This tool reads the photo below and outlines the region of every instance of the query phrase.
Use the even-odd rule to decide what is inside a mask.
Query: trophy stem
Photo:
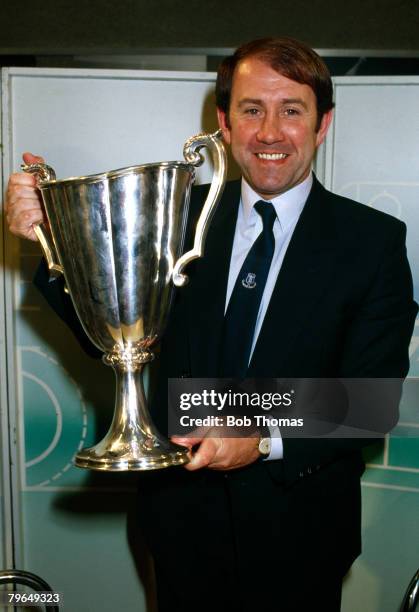
[[[145,363],[130,359],[115,359],[115,354],[104,355],[104,362],[112,367],[116,376],[116,396],[115,409],[112,423],[108,432],[102,441],[90,448],[81,450],[75,457],[75,465],[79,467],[104,471],[133,471],[157,469],[183,464],[189,461],[186,448],[172,443],[158,432],[152,423],[147,406],[142,377]],[[147,361],[152,359],[150,352]]]

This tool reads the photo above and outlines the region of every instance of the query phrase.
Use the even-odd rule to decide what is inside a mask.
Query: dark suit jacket
[[[259,335],[248,371],[248,378],[288,377],[404,378],[408,371],[408,347],[418,306],[413,301],[412,281],[405,248],[405,224],[392,217],[329,192],[315,179],[312,190],[298,222],[287,252]],[[162,376],[183,377],[213,377],[217,375],[217,365],[220,348],[228,272],[240,196],[240,181],[228,183],[208,234],[203,259],[197,261],[186,271],[190,276],[189,286],[178,291],[170,325],[163,342],[162,355]],[[284,460],[269,464],[278,476],[289,482],[354,450],[358,450],[363,443],[352,442],[325,444],[308,440],[284,439]],[[201,204],[205,188],[197,188],[191,204],[189,242]],[[165,425],[166,401],[162,384],[155,405],[155,410],[163,429]],[[388,430],[395,424],[394,415],[389,415]]]
[[[408,373],[408,347],[417,310],[412,295],[412,281],[405,248],[405,225],[394,218],[328,192],[316,180],[290,242],[262,327],[248,371],[248,377],[388,377],[403,378]],[[243,469],[230,472],[220,485],[220,475],[206,469],[192,475],[179,467],[141,476],[142,505],[141,516],[151,548],[163,568],[166,552],[203,535],[208,534],[204,549],[224,547],[230,536],[224,531],[233,507],[235,539],[245,576],[248,561],[257,558],[261,535],[267,530],[273,552],[279,545],[287,563],[283,569],[301,567],[301,549],[309,567],[318,564],[319,553],[343,574],[360,551],[360,504],[359,479],[364,467],[360,451],[366,440],[337,440],[285,438],[283,460],[259,462]],[[240,196],[240,181],[228,183],[208,233],[204,257],[188,266],[189,284],[177,292],[168,328],[163,340],[159,378],[152,406],[153,418],[163,432],[167,427],[167,377],[215,377],[217,373],[230,257]],[[193,230],[206,193],[206,187],[198,187],[193,192],[185,248],[191,245]],[[71,308],[58,289],[45,289],[45,281],[39,280],[56,310],[68,319]],[[227,487],[232,508],[220,510],[224,502],[216,503],[216,486]],[[72,326],[82,339],[83,334],[73,317]],[[388,428],[395,423],[391,413]],[[217,528],[209,528],[210,519]]]
[[[354,377],[405,377],[408,371],[408,347],[417,311],[413,298],[412,281],[405,248],[406,225],[392,217],[329,192],[315,178],[313,187],[290,242],[262,327],[248,371],[248,377]],[[249,542],[249,520],[257,521],[258,506],[265,508],[272,503],[272,496],[279,492],[286,496],[287,522],[292,514],[297,522],[301,519],[305,549],[318,549],[320,540],[342,571],[346,571],[360,551],[360,507],[359,478],[365,468],[360,450],[369,440],[337,439],[283,438],[284,455],[282,460],[261,462],[228,474],[231,500],[238,499],[247,486],[253,492],[239,507],[237,522],[242,521],[241,535]],[[188,286],[178,290],[169,327],[163,341],[159,382],[153,404],[153,416],[163,431],[167,426],[167,377],[216,377],[220,346],[229,264],[240,196],[240,181],[228,183],[207,237],[204,257],[194,262],[186,272],[191,276]],[[188,243],[206,192],[204,187],[195,189],[191,204]],[[176,504],[186,491],[172,487],[166,502]],[[160,495],[158,503],[146,520],[152,522],[159,503],[165,503]],[[394,412],[388,415],[388,430],[396,423]],[[281,548],[287,550],[287,534],[281,533]],[[310,544],[310,538],[316,529],[319,540]],[[313,522],[308,521],[302,510],[309,511]],[[275,485],[272,490],[266,479],[266,473]],[[161,480],[175,477],[161,474]],[[289,543],[289,551],[295,546],[295,540]],[[260,515],[261,525],[267,520]]]

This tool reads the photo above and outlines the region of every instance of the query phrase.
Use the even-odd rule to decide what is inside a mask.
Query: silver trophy
[[[103,361],[114,369],[117,383],[115,409],[110,430],[101,442],[76,454],[75,464],[80,467],[106,471],[148,470],[183,464],[189,461],[186,448],[172,443],[157,431],[150,418],[146,403],[142,378],[144,366],[154,358],[152,350],[161,337],[167,322],[174,286],[183,286],[188,280],[182,271],[186,264],[202,255],[207,228],[223,190],[226,173],[226,158],[220,132],[195,136],[186,142],[184,148],[185,162],[175,161],[134,166],[95,175],[56,180],[54,170],[42,162],[22,167],[25,171],[36,175],[50,227],[36,226],[35,230],[52,276],[64,275],[66,288],[85,331],[94,345],[104,352]],[[197,224],[193,249],[182,255],[191,188],[195,177],[195,168],[205,161],[199,152],[202,147],[208,147],[213,159],[214,171],[211,187]]]

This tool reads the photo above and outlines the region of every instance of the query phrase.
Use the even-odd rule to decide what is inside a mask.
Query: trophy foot
[[[157,445],[155,440],[148,440],[134,449],[132,447],[112,448],[112,445],[104,445],[105,440],[92,448],[83,449],[75,455],[74,465],[78,467],[95,470],[117,472],[154,470],[174,466],[181,465],[189,462],[188,449],[182,446],[166,441],[159,440]]]

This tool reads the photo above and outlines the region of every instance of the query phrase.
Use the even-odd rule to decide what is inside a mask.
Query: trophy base
[[[189,462],[188,449],[184,447],[168,442],[164,448],[156,447],[148,449],[140,450],[134,455],[131,448],[128,454],[124,448],[120,452],[109,449],[103,449],[101,444],[78,452],[74,461],[75,466],[82,468],[101,471],[123,472],[130,471],[143,471],[161,469],[173,466],[182,465]]]

